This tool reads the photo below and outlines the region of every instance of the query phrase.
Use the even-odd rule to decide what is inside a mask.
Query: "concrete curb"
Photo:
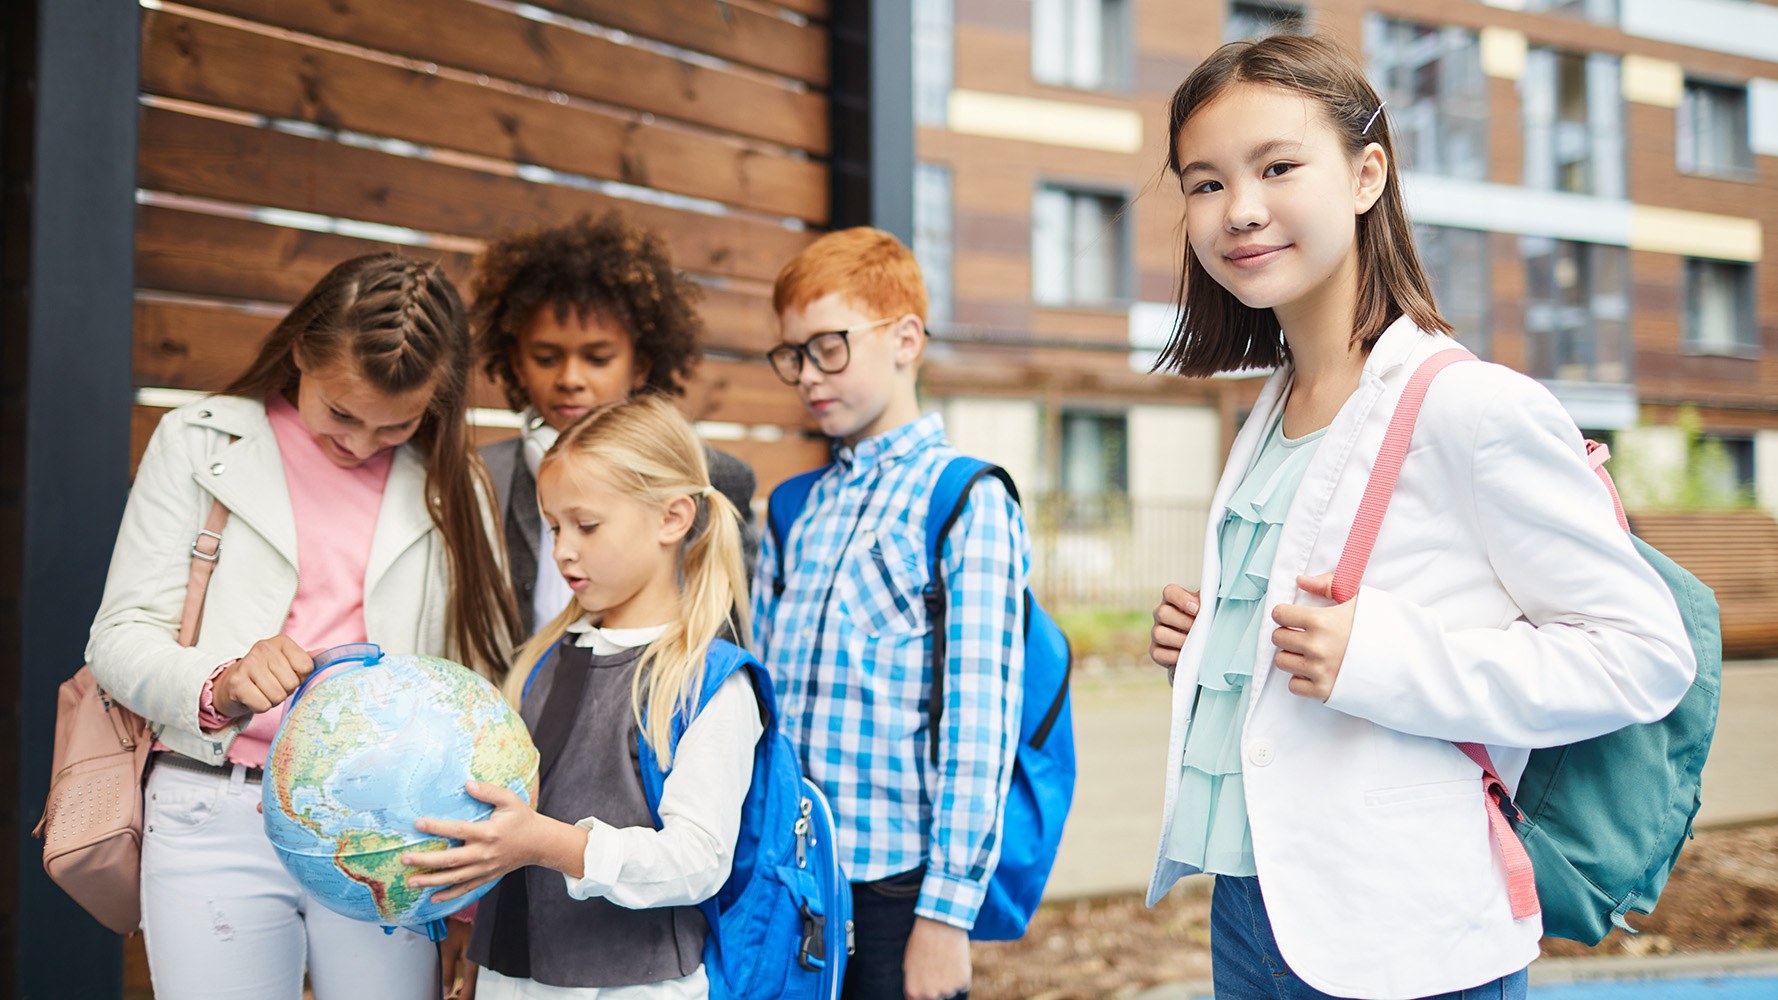
[[[1778,975],[1778,950],[1716,953],[1694,953],[1647,957],[1539,959],[1530,966],[1531,986],[1549,986],[1581,982],[1745,977],[1760,975]],[[1132,996],[1128,1000],[1195,1000],[1213,997],[1213,983],[1209,980],[1187,980],[1157,985]]]
[[[1639,957],[1540,959],[1530,967],[1530,980],[1535,985],[1550,985],[1583,981],[1687,978],[1705,978],[1717,976],[1746,976],[1760,974],[1778,974],[1778,950],[1713,953],[1692,953]]]

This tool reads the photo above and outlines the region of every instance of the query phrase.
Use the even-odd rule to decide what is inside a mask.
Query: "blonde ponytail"
[[[604,469],[620,472],[606,485],[642,503],[661,506],[679,497],[690,497],[696,507],[693,525],[680,545],[681,613],[644,652],[632,680],[632,711],[651,748],[664,766],[671,763],[671,727],[674,716],[695,706],[702,680],[704,661],[713,640],[726,635],[740,645],[749,633],[746,608],[741,599],[746,582],[737,508],[710,483],[705,451],[686,419],[664,397],[642,395],[594,411],[564,431],[542,460],[543,464],[595,462]],[[519,650],[504,689],[509,701],[518,706],[529,671],[583,613],[578,603],[572,603]]]

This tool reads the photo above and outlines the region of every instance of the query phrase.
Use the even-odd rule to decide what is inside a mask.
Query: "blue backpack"
[[[1003,820],[1001,853],[970,936],[977,940],[1014,940],[1022,937],[1040,902],[1054,862],[1072,797],[1076,771],[1069,693],[1071,652],[1066,635],[1026,589],[1024,596],[1025,615],[1023,696],[1019,738]],[[939,724],[943,713],[948,601],[940,556],[944,539],[959,517],[970,488],[985,475],[1000,479],[1016,504],[1020,497],[1009,474],[997,466],[961,455],[947,463],[932,494],[924,526],[929,581],[923,595],[933,638],[931,694],[928,709],[930,756],[937,763]],[[775,593],[782,594],[785,580],[784,553],[790,529],[802,512],[814,485],[830,465],[789,478],[769,496],[768,519],[777,554]]]
[[[823,791],[802,776],[796,750],[778,728],[775,695],[769,675],[752,655],[730,642],[716,639],[709,648],[695,708],[674,716],[670,741],[675,750],[688,725],[732,673],[746,669],[759,703],[765,730],[756,748],[751,783],[742,807],[740,828],[729,879],[715,895],[698,906],[709,926],[703,957],[712,1000],[838,1000],[847,959],[853,948],[852,894],[838,859],[833,816]],[[639,727],[638,762],[645,797],[658,829],[659,805],[667,775]]]

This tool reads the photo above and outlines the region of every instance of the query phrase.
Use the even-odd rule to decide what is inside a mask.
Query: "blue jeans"
[[[1214,987],[1217,1000],[1334,1000],[1330,996],[1303,983],[1283,960],[1275,941],[1257,877],[1215,876],[1211,918],[1211,943]],[[1527,971],[1522,970],[1482,985],[1440,995],[1426,1000],[1525,1000],[1527,993]]]

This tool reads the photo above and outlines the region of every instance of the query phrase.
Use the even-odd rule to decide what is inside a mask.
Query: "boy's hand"
[[[1163,589],[1162,603],[1156,607],[1153,614],[1154,626],[1151,632],[1150,658],[1159,665],[1168,668],[1170,673],[1177,664],[1185,640],[1200,611],[1199,593],[1188,591],[1177,585],[1169,584]]]
[[[944,1000],[970,989],[971,967],[968,931],[923,917],[916,917],[904,954],[904,989],[907,1000]]]
[[[1273,632],[1272,640],[1278,651],[1274,658],[1275,666],[1293,675],[1288,685],[1291,693],[1325,702],[1330,697],[1348,646],[1355,618],[1354,599],[1328,608],[1281,604],[1274,609],[1273,618],[1280,627]],[[1298,576],[1296,585],[1304,592],[1332,600],[1332,573],[1311,577]]]
[[[284,702],[313,670],[312,654],[287,636],[281,634],[255,643],[246,655],[222,671],[211,687],[212,705],[221,716],[232,718],[265,712]]]
[[[472,780],[465,784],[470,795],[495,807],[493,814],[483,821],[452,821],[424,818],[415,823],[419,832],[460,841],[462,845],[442,850],[403,853],[400,862],[424,872],[409,879],[409,884],[416,887],[450,887],[434,895],[434,901],[449,902],[526,865],[545,863],[545,853],[551,832],[547,825],[567,826],[538,814],[529,803],[504,787]],[[585,830],[580,830],[580,844],[584,850]],[[580,872],[582,862],[577,859],[573,868]]]

